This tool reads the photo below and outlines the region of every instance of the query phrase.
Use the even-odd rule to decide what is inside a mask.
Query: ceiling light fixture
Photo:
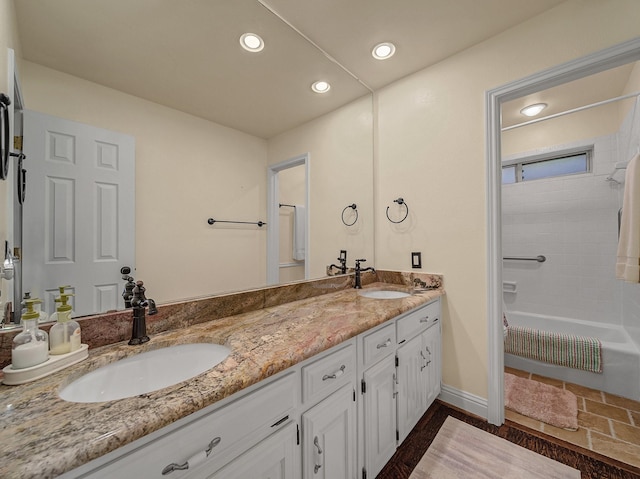
[[[260,36],[256,34],[252,33],[244,33],[240,38],[240,43],[243,48],[248,51],[253,52],[257,52],[261,51],[264,47],[264,42]]]
[[[329,91],[331,87],[329,83],[325,81],[317,81],[313,83],[311,87],[314,92],[319,93],[325,93]]]
[[[374,47],[372,51],[372,55],[375,59],[382,60],[387,59],[394,55],[396,49],[394,44],[389,42],[385,42],[379,44]]]
[[[538,104],[534,104],[527,106],[520,110],[520,113],[526,116],[532,117],[537,115],[548,106],[546,103],[536,103]]]

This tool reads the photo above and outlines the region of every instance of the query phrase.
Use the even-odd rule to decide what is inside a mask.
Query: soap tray
[[[88,344],[82,344],[80,349],[69,353],[58,355],[50,355],[48,360],[43,363],[30,367],[18,369],[13,369],[12,365],[7,366],[2,370],[4,375],[2,382],[6,385],[18,385],[34,381],[54,373],[88,358]]]

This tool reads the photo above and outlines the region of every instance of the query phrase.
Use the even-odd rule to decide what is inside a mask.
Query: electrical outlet
[[[412,268],[422,268],[421,259],[421,252],[412,252],[411,254],[411,258]]]

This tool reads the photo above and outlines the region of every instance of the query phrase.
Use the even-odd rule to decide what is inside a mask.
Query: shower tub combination
[[[561,333],[598,338],[602,345],[602,373],[595,373],[551,364],[507,353],[505,355],[505,366],[603,391],[635,400],[640,400],[640,350],[622,326],[606,325],[589,321],[527,313],[506,311],[509,325],[519,326],[557,333]]]

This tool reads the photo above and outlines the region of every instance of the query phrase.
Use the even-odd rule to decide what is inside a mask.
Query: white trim
[[[310,275],[310,263],[309,258],[311,257],[310,244],[310,235],[309,228],[311,215],[310,208],[310,153],[303,154],[276,164],[268,166],[267,175],[267,285],[274,285],[279,283],[279,270],[280,266],[279,253],[279,185],[278,174],[280,171],[299,166],[304,165],[305,169],[305,204],[307,217],[305,241],[306,261],[304,261],[305,275],[305,279],[309,279]]]
[[[444,384],[443,383],[440,395],[437,397],[442,401],[463,410],[471,413],[482,418],[487,418],[487,400],[478,396],[472,394],[452,387]]]
[[[504,421],[504,389],[503,385],[504,351],[502,323],[499,319],[502,311],[502,261],[501,228],[501,192],[500,105],[504,102],[546,89],[640,59],[640,37],[629,41],[543,71],[486,92],[485,98],[487,189],[487,293],[488,353],[488,410],[487,419],[492,424],[501,425]]]
[[[304,264],[301,260],[300,262],[298,262],[292,263],[294,262],[288,263],[280,263],[279,266],[281,268],[290,268],[304,266]]]

